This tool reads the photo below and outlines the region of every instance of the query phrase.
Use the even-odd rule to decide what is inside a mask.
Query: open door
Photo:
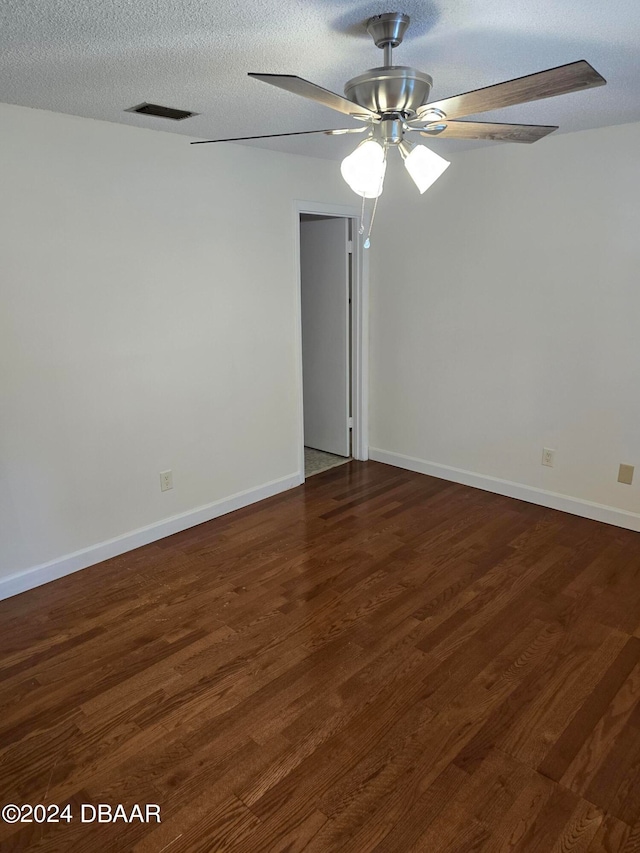
[[[300,220],[301,301],[302,328],[304,444],[309,447],[346,457],[350,456],[350,318],[349,293],[350,289],[349,220],[345,218],[316,218]]]

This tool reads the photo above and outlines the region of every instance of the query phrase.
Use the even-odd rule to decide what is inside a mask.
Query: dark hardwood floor
[[[71,804],[72,822],[13,824],[0,821],[1,851],[111,851],[271,853],[537,851],[541,853],[627,853],[640,850],[640,534],[371,462],[353,462],[311,478],[305,486],[0,603],[0,804]],[[82,804],[160,804],[162,823],[80,823]]]

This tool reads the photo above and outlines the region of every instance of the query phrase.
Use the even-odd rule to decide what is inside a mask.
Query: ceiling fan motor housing
[[[400,113],[407,117],[415,115],[417,108],[428,101],[433,82],[431,76],[408,66],[386,66],[371,69],[347,82],[344,90],[346,98],[373,111]]]

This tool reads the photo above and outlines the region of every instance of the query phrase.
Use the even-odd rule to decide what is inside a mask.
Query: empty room
[[[640,12],[634,2],[465,0],[249,2],[191,0],[90,3],[5,0],[0,32],[0,850],[89,853],[471,853],[629,853],[640,850],[640,470]]]

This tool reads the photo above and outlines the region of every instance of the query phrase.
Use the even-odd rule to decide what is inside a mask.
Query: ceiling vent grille
[[[145,103],[130,108],[124,111],[169,119],[177,121],[182,120],[197,115],[197,113],[167,107],[155,104]]]

